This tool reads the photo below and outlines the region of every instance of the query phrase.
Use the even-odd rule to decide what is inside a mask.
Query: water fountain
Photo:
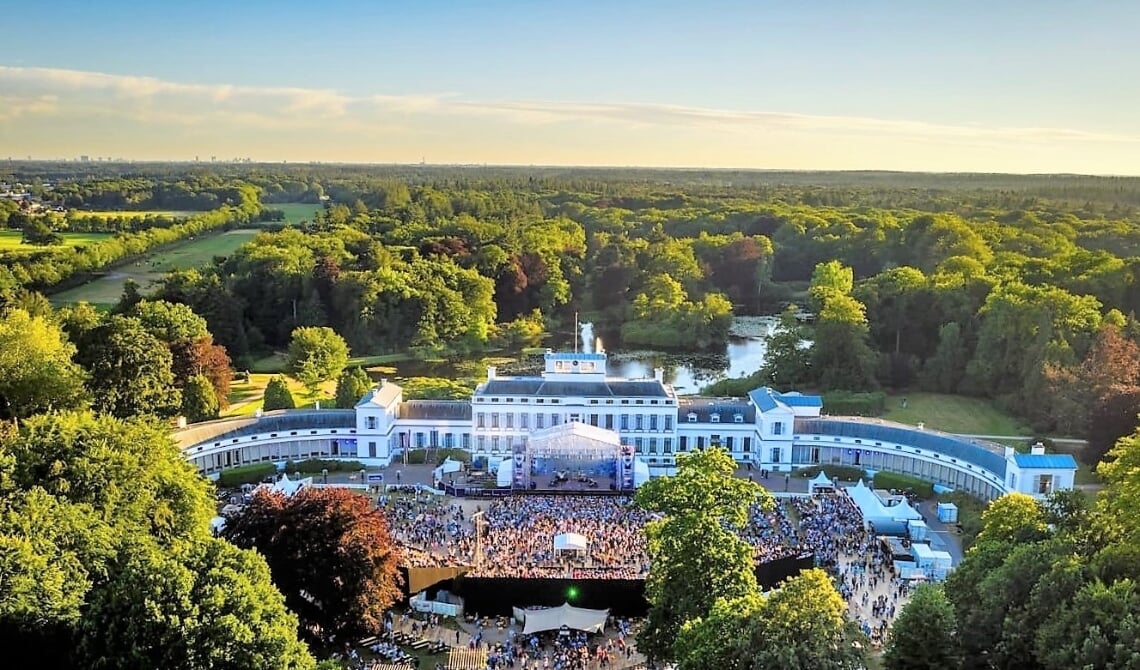
[[[595,340],[593,324],[588,322],[580,324],[582,351],[584,353],[594,353],[594,348]]]

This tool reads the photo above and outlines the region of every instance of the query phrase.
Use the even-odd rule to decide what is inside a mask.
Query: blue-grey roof
[[[1078,466],[1073,456],[1069,454],[1027,454],[1019,453],[1014,456],[1015,462],[1019,468],[1026,469],[1069,469],[1076,470]]]
[[[356,425],[356,415],[354,410],[333,409],[327,410],[313,410],[304,409],[267,412],[260,417],[252,417],[237,419],[227,419],[192,425],[174,434],[177,443],[183,449],[200,444],[225,440],[248,435],[267,433],[316,429],[354,429]]]
[[[994,473],[1004,480],[1007,464],[1003,455],[957,436],[898,425],[887,425],[857,420],[821,417],[796,419],[795,434],[797,440],[805,436],[817,435],[858,438],[870,442],[887,442],[934,452],[946,457],[966,462]]]
[[[765,412],[773,410],[779,407],[779,395],[771,389],[767,387],[762,387],[749,392],[748,396],[752,402],[761,412]]]
[[[705,398],[689,396],[678,400],[678,423],[688,422],[688,414],[691,412],[697,414],[697,423],[711,423],[711,417],[714,413],[720,415],[718,422],[728,424],[734,423],[734,414],[742,414],[744,423],[755,423],[755,408],[750,404],[742,399],[734,398]]]
[[[663,383],[653,380],[559,381],[548,381],[538,377],[515,378],[494,379],[486,382],[477,390],[477,394],[484,397],[497,395],[558,397],[563,396],[598,397],[669,397]]]
[[[823,402],[822,396],[814,395],[805,395],[798,393],[783,393],[777,395],[779,400],[790,407],[823,407]]]
[[[544,357],[556,360],[579,360],[602,361],[606,360],[607,356],[603,353],[582,353],[562,352],[546,353]]]
[[[407,400],[400,405],[399,418],[414,419],[471,420],[472,415],[472,407],[470,402],[465,400]]]

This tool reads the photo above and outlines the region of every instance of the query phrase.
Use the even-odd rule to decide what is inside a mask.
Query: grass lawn
[[[5,252],[16,251],[28,252],[50,250],[57,247],[41,247],[21,243],[22,232],[17,230],[1,230],[0,235],[0,250]],[[98,242],[111,237],[111,233],[76,233],[62,232],[61,235],[63,239],[63,246],[67,247],[82,246]]]
[[[388,354],[365,356],[356,356],[349,359],[348,367],[362,367],[366,369],[373,366],[390,363],[412,360],[411,354],[405,353]],[[279,373],[285,371],[287,367],[287,361],[285,352],[278,352],[255,360],[251,367],[251,372],[264,373]]]
[[[139,218],[150,216],[159,216],[177,219],[186,218],[203,212],[165,210],[123,211],[96,211],[74,210],[76,215],[104,218],[120,217]]]
[[[918,392],[887,395],[886,410],[881,418],[911,425],[923,422],[927,428],[953,433],[984,435],[1033,435],[1032,431],[1016,419],[995,408],[990,402],[984,399],[961,396]],[[907,401],[907,408],[901,407],[904,397]]]
[[[229,396],[230,406],[222,415],[223,418],[246,416],[250,416],[263,406],[264,392],[269,380],[275,375],[264,373],[252,373],[248,383],[235,381],[232,385]],[[322,408],[333,408],[336,384],[334,380],[322,384],[315,395],[310,396],[302,383],[290,377],[284,376],[298,408],[312,408],[320,400]]]
[[[323,205],[319,204],[297,203],[278,203],[265,205],[269,208],[281,210],[285,213],[285,219],[287,223],[295,224],[305,221],[313,221],[316,213],[324,209]]]
[[[133,264],[121,267],[85,284],[51,296],[52,302],[58,305],[84,301],[96,305],[115,304],[120,297],[126,280],[131,279],[138,283],[143,291],[169,271],[199,267],[210,263],[215,256],[230,254],[260,231],[250,229],[238,229],[215,235],[199,236],[149,255]]]

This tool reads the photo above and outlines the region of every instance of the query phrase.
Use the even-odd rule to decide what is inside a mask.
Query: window
[[[697,436],[696,447],[699,450],[704,448],[705,444],[705,440],[703,436]]]
[[[772,435],[783,435],[783,422],[774,422],[772,425]]]
[[[505,413],[505,428],[509,429],[513,429],[514,420],[514,413]]]
[[[614,426],[614,415],[610,414],[606,414],[604,418],[605,428],[609,430],[613,430]]]
[[[480,434],[477,438],[477,450],[482,452],[486,450],[486,437]]]
[[[650,416],[650,430],[654,431],[658,431],[658,415],[655,414]]]
[[[499,413],[491,413],[491,429],[499,429]]]
[[[664,431],[671,431],[673,428],[673,417],[668,415],[664,416]]]
[[[592,405],[596,405],[600,402],[596,399],[591,399],[588,403]]]
[[[471,435],[468,433],[463,433],[462,436],[462,447],[466,450],[470,450],[471,446]]]
[[[727,436],[725,439],[725,447],[728,451],[732,452],[734,445],[734,440],[733,436]]]
[[[643,453],[644,447],[644,439],[640,437],[635,438],[635,450],[639,453]]]
[[[744,419],[744,415],[741,413],[735,413],[733,419],[735,424],[736,423],[743,423]]]
[[[679,451],[686,452],[688,448],[688,437],[683,435],[679,437]]]
[[[710,414],[710,422],[713,423],[719,423],[720,421],[720,414],[716,412],[714,412]]]
[[[556,413],[553,413],[550,415],[551,419],[551,426],[555,426],[559,425],[560,421],[560,415]]]
[[[697,414],[694,412],[689,412],[687,416],[687,419],[689,423],[696,423],[697,421]]]
[[[416,432],[416,448],[423,448],[425,445],[425,434],[422,432]]]
[[[1052,492],[1053,488],[1053,475],[1048,474],[1038,476],[1038,479],[1036,489],[1038,494],[1048,494]]]
[[[535,423],[535,427],[540,430],[545,428],[545,415],[540,413],[535,415],[536,418]]]
[[[369,430],[376,430],[378,427],[378,421],[377,417],[373,416],[367,416],[366,419],[366,428]]]
[[[672,452],[673,442],[672,438],[664,438],[663,445],[663,452],[666,454],[671,454]]]
[[[368,444],[368,449],[369,457],[374,458],[376,457],[376,442],[370,441]]]
[[[773,463],[777,463],[781,462],[781,449],[777,447],[771,449],[771,460]]]
[[[638,413],[635,417],[635,426],[636,430],[640,431],[644,430],[644,416]]]
[[[514,398],[506,398],[506,402],[508,403],[512,403],[514,402]]]
[[[492,450],[493,453],[499,451],[500,443],[500,437],[496,435],[497,436],[492,436],[491,440]]]
[[[649,438],[649,454],[657,454],[657,438]]]
[[[595,426],[595,427],[599,426],[599,414],[591,414],[589,421],[590,425]]]
[[[751,453],[751,437],[743,437],[742,451],[745,453]]]
[[[520,428],[525,430],[529,428],[529,413],[520,413]]]
[[[629,414],[622,414],[620,417],[620,429],[623,431],[629,430]]]

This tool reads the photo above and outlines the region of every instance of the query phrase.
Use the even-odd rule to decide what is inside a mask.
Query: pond
[[[685,353],[644,350],[605,349],[609,356],[607,372],[610,376],[631,378],[652,377],[656,367],[663,367],[665,380],[672,385],[679,395],[695,395],[705,386],[725,378],[746,376],[755,372],[763,365],[767,348],[765,337],[777,327],[778,316],[738,317],[734,322],[731,336],[723,351]],[[375,376],[409,377],[413,376],[458,377],[482,377],[487,370],[478,357],[467,361],[406,361],[393,364]],[[541,357],[524,355],[517,352],[504,352],[498,356],[509,361],[496,359],[494,363],[502,375],[535,375],[541,372]],[[574,344],[567,333],[551,339],[550,346],[556,350],[573,350]],[[594,332],[589,324],[583,324],[589,334]],[[603,332],[600,339],[604,343],[608,336]]]

